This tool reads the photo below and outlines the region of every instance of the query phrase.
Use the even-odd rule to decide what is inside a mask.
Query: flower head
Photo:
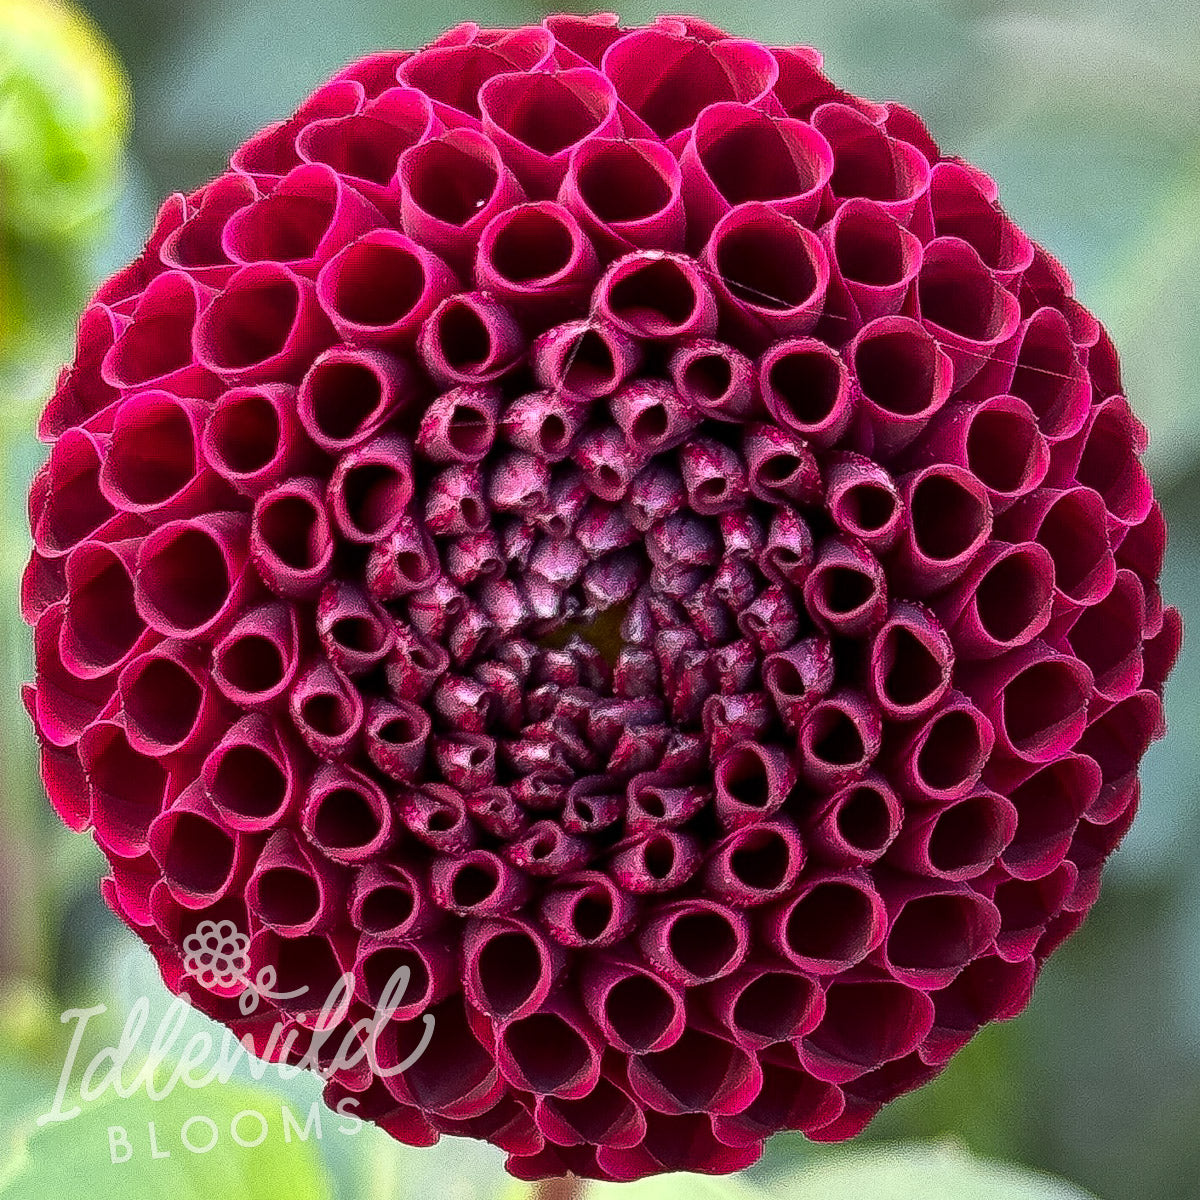
[[[665,1170],[732,1171],[750,1163],[776,1129],[832,1141],[854,1135],[885,1101],[930,1079],[981,1026],[1021,1010],[1043,960],[1081,921],[1138,801],[1137,763],[1162,724],[1161,687],[1179,646],[1179,616],[1159,599],[1164,526],[1139,459],[1145,437],[1123,396],[1114,349],[1057,264],[1007,218],[986,175],[942,154],[914,114],[838,90],[809,49],[770,49],[683,18],[625,31],[610,17],[560,17],[510,32],[459,27],[418,52],[380,54],[353,65],[235,153],[228,174],[165,205],[142,257],[102,287],[81,321],[77,354],[42,418],[51,456],[30,497],[35,546],[23,592],[38,651],[33,711],[50,801],[73,829],[91,828],[112,864],[105,899],[151,946],[170,985],[239,1030],[237,995],[189,969],[197,932],[222,921],[247,934],[249,972],[271,971],[278,1018],[302,1035],[343,971],[355,986],[336,1016],[349,1028],[376,1010],[399,968],[410,980],[381,1042],[381,1074],[342,1064],[327,1088],[405,1142],[468,1134],[505,1148],[514,1174],[633,1178]],[[388,1073],[421,1043],[425,1012],[436,1018],[431,1044],[405,1072]]]

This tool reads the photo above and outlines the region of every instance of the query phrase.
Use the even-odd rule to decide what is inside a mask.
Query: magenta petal
[[[572,150],[589,138],[611,136],[620,131],[617,96],[610,79],[589,66],[533,75],[503,74],[491,78],[478,92],[484,132],[492,139],[530,194],[556,190],[565,175]]]
[[[809,333],[820,317],[829,281],[829,260],[819,240],[810,230],[762,202],[748,201],[733,208],[716,224],[704,249],[701,260],[721,302],[725,316],[756,348],[777,337]]]
[[[271,603],[247,610],[223,635],[214,647],[212,665],[213,680],[222,693],[235,704],[247,709],[266,706],[283,694],[293,683],[299,664],[299,632],[296,611],[292,606],[281,603]]]
[[[601,269],[589,238],[569,210],[558,204],[543,201],[508,208],[489,222],[478,240],[473,267],[476,286],[507,303],[524,323],[562,317],[586,310],[588,294]]]
[[[853,438],[857,449],[886,461],[912,443],[948,399],[953,385],[954,369],[952,360],[929,332],[908,317],[882,317],[859,330],[844,353],[856,379],[858,416]]]
[[[845,1083],[858,1078],[882,1064],[903,1057],[923,1041],[933,1026],[934,1005],[925,992],[894,981],[862,979],[835,983],[826,990],[826,1014],[819,1027],[800,1044],[800,1063],[817,1078],[835,1083]]]
[[[930,186],[930,167],[923,154],[910,143],[892,138],[868,116],[845,103],[835,101],[822,104],[811,114],[811,122],[832,147],[835,166],[830,184],[834,196],[840,199],[869,198],[900,222],[907,223]]]
[[[103,381],[113,387],[125,389],[154,386],[163,387],[183,395],[205,395],[211,388],[202,368],[220,372],[219,360],[200,355],[193,361],[193,337],[204,338],[201,330],[209,327],[208,310],[214,302],[236,310],[237,301],[210,300],[213,293],[183,271],[164,273],[153,280],[139,298],[130,320],[102,361],[99,372]],[[264,330],[268,341],[274,332]]]
[[[311,465],[311,453],[304,440],[295,405],[295,390],[289,385],[265,383],[227,390],[216,402],[204,427],[199,449],[206,465],[244,496],[255,498],[282,478],[297,475]]]
[[[903,809],[900,799],[881,775],[869,773],[861,779],[845,785],[836,791],[818,813],[807,831],[807,840],[817,858],[834,866],[846,868],[868,864],[878,859],[896,839],[901,827]]]
[[[175,901],[185,908],[198,909],[217,903],[244,881],[251,860],[251,843],[239,833],[225,828],[221,816],[212,806],[198,782],[184,790],[171,806],[156,818],[149,830],[148,845],[165,883]]]
[[[316,295],[323,310],[340,336],[352,345],[411,346],[422,323],[437,305],[455,289],[456,280],[452,271],[440,258],[409,238],[388,228],[368,233],[345,248],[323,266],[316,282]]]
[[[324,502],[323,488],[316,478],[300,478],[283,483],[260,495],[256,500],[249,531],[250,558],[262,581],[275,593],[287,599],[307,599],[315,596],[331,573],[334,550],[333,532]]]
[[[737,422],[755,413],[758,407],[754,375],[749,357],[733,347],[705,337],[684,342],[673,352],[669,365],[669,371],[678,391],[685,402],[706,417],[720,421]]]
[[[870,877],[862,870],[836,873],[817,872],[809,875],[788,899],[765,911],[761,918],[762,934],[783,958],[801,970],[817,975],[840,974],[863,960],[882,943],[885,932],[885,907]]]
[[[382,224],[382,215],[347,184],[332,167],[313,163],[295,168],[277,183],[269,194],[234,212],[225,225],[220,246],[229,260],[240,265],[261,262],[283,263],[300,274],[314,275],[339,246]]]
[[[576,145],[559,189],[559,201],[576,216],[596,242],[616,255],[631,249],[678,251],[683,249],[686,221],[679,164],[668,149],[656,141],[636,138],[615,139],[592,137]]]
[[[258,859],[247,885],[248,896],[260,918],[268,927],[288,937],[300,937],[329,929],[333,923],[341,897],[343,877],[335,867],[307,851],[290,831],[280,830],[271,836]]]
[[[135,603],[146,624],[167,636],[199,637],[228,620],[238,609],[250,590],[246,517],[241,513],[219,512],[183,521],[174,521],[160,526],[144,540],[138,554],[135,575]]]
[[[690,239],[699,243],[730,208],[746,201],[760,201],[804,224],[812,224],[834,169],[834,155],[828,143],[812,126],[798,120],[780,119],[745,104],[715,103],[700,112],[680,156],[684,195],[688,207]]]
[[[296,382],[314,353],[326,347],[332,339],[330,327],[318,304],[318,293],[311,282],[281,264],[265,262],[244,267],[233,275],[224,288],[200,314],[191,340],[197,362],[230,385],[267,381]]]
[[[843,203],[822,232],[831,262],[834,286],[843,289],[854,310],[864,323],[901,312],[921,268],[924,252],[921,239],[897,222],[886,206],[871,200],[856,198]]]
[[[686,256],[654,250],[631,253],[615,261],[597,285],[593,302],[600,315],[633,337],[644,339],[681,339],[710,337],[717,331],[717,303],[698,263]]]
[[[441,302],[422,324],[418,340],[418,350],[425,367],[435,382],[445,387],[467,384],[482,384],[498,378],[513,369],[525,348],[520,329],[508,307],[482,291],[452,296]]]
[[[261,714],[249,714],[232,725],[204,761],[201,773],[206,795],[229,828],[249,832],[257,832],[274,828],[298,805],[301,783],[298,773],[300,761],[295,747],[277,725]]]

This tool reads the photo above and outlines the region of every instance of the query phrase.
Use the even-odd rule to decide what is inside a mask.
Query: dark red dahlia
[[[1161,689],[1180,642],[1179,617],[1158,596],[1165,527],[1139,459],[1145,436],[1122,393],[1114,348],[1057,263],[1007,218],[986,175],[942,154],[914,114],[840,91],[807,48],[770,49],[684,18],[626,32],[610,17],[560,17],[516,31],[460,26],[420,51],[365,58],[235,153],[228,174],[164,206],[143,256],[98,291],[40,430],[53,448],[30,496],[35,549],[24,583],[25,615],[36,631],[37,683],[29,693],[50,801],[71,828],[91,830],[112,864],[104,898],[151,946],[171,987],[258,1044],[277,1021],[311,1048],[318,1007],[344,971],[354,982],[334,1014],[346,1030],[375,1013],[399,967],[411,980],[379,1047],[383,1070],[409,1058],[434,1017],[430,1044],[402,1075],[340,1065],[326,1092],[414,1145],[461,1133],[503,1146],[514,1174],[633,1178],[665,1170],[733,1171],[752,1162],[773,1130],[849,1138],[888,1100],[930,1079],[981,1026],[1022,1009],[1042,961],[1081,921],[1137,805],[1139,759],[1162,727]],[[270,967],[280,999],[248,1016],[240,993]]]

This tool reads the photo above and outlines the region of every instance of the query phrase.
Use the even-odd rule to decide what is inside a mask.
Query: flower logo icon
[[[184,943],[184,963],[186,972],[206,988],[225,988],[247,982],[249,971],[248,949],[250,940],[231,920],[219,922],[203,921]]]

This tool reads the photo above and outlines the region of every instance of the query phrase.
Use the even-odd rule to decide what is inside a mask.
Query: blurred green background
[[[101,906],[95,890],[102,860],[89,841],[60,831],[43,802],[17,686],[32,671],[13,593],[27,550],[23,494],[41,452],[29,431],[89,285],[137,253],[160,199],[210,178],[247,134],[286,114],[337,66],[377,47],[418,45],[460,19],[502,25],[534,21],[547,10],[516,0],[417,6],[377,0],[205,0],[88,0],[83,6],[129,75],[133,121],[125,157],[126,86],[100,40],[44,0],[0,0],[0,451],[5,507],[0,542],[4,603],[0,730],[0,1197],[33,1200],[89,1189],[91,1196],[269,1196],[465,1200],[509,1194],[489,1149],[455,1141],[436,1151],[405,1151],[374,1130],[288,1146],[276,1135],[255,1152],[230,1149],[141,1167],[147,1118],[170,1124],[169,1106],[87,1114],[79,1123],[27,1135],[58,1079],[69,1032],[56,1015],[71,1004],[109,1006],[85,1045],[109,1044],[138,994],[167,1005],[147,957]],[[763,0],[697,2],[700,16],[764,41],[820,46],[831,76],[856,93],[900,100],[923,114],[943,146],[993,173],[1008,211],[1071,268],[1082,300],[1106,322],[1123,356],[1127,393],[1151,431],[1150,460],[1172,529],[1164,591],[1192,630],[1200,627],[1200,11],[1186,0],[990,3],[980,0],[840,0],[790,8]],[[886,1110],[859,1142],[950,1139],[978,1154],[1067,1177],[1104,1200],[1197,1200],[1200,1188],[1200,649],[1189,639],[1168,691],[1169,736],[1145,762],[1142,815],[1109,868],[1100,901],[1082,931],[1053,959],[1025,1016],[980,1035],[936,1083]],[[309,1081],[251,1083],[271,1093],[213,1089],[180,1102],[214,1116],[252,1106],[278,1115],[282,1095],[302,1113],[317,1092]],[[826,1161],[832,1153],[787,1136],[775,1138],[753,1178],[766,1183]],[[140,1150],[132,1165],[110,1168],[105,1128],[123,1121]],[[978,1183],[945,1192],[963,1199],[1069,1194]],[[918,1194],[936,1200],[928,1161],[917,1159]],[[656,10],[640,2],[620,7],[627,24],[648,18]],[[832,1200],[844,1193],[812,1176],[809,1194]],[[882,1200],[911,1193],[871,1189]]]

